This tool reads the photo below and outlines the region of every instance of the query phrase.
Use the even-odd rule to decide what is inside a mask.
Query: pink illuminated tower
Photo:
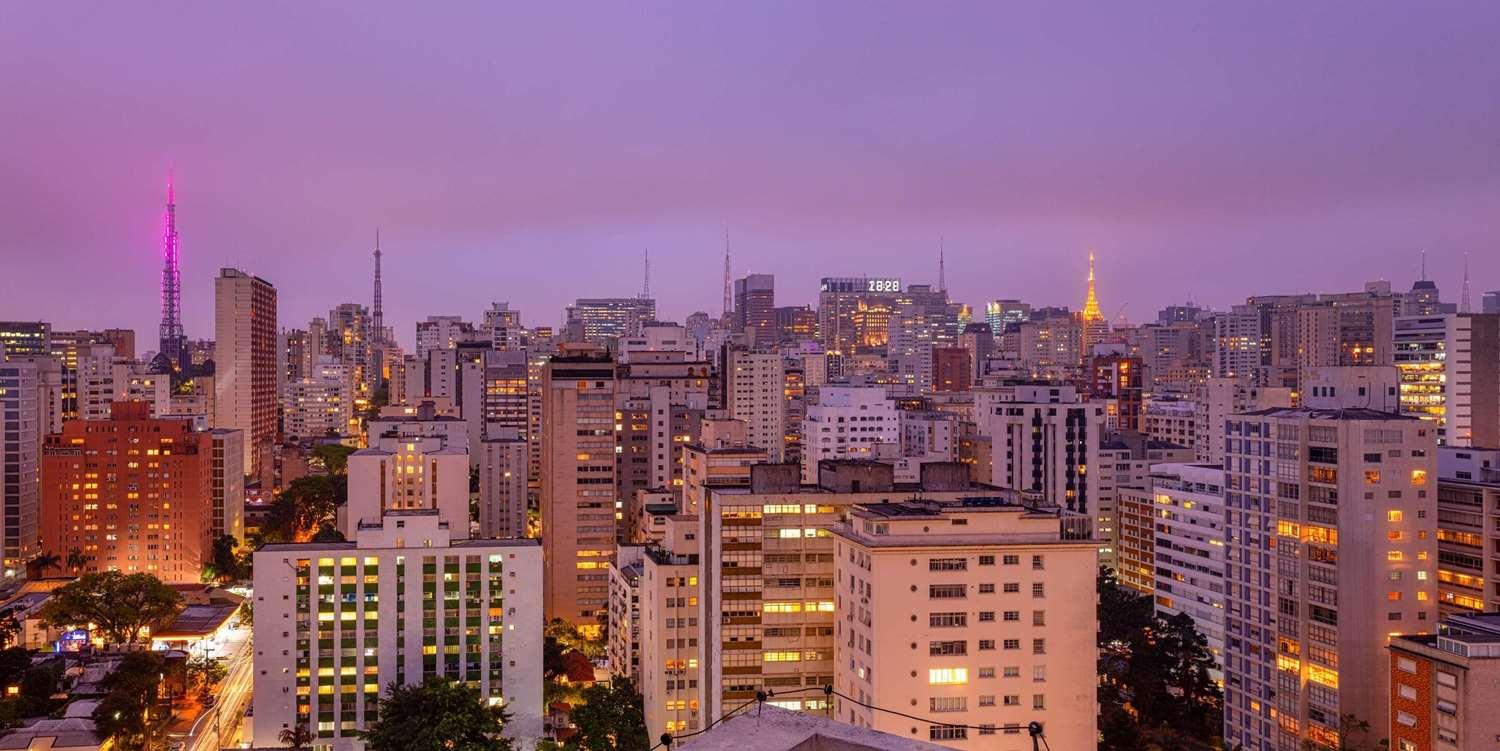
[[[175,222],[175,198],[173,180],[169,174],[166,209],[164,219],[164,263],[161,286],[161,321],[159,331],[159,359],[168,363],[173,370],[180,370],[184,365],[186,342],[181,319],[181,280],[179,263],[178,234]]]

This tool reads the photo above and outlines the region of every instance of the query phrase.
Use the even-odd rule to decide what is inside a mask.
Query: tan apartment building
[[[835,603],[834,718],[864,727],[953,747],[1023,751],[1033,747],[1027,724],[1041,723],[1049,748],[1091,748],[1097,741],[1096,550],[1089,517],[1049,507],[1024,506],[1016,493],[1006,492],[947,501],[925,499],[857,504],[848,512],[848,522],[834,525]],[[928,724],[868,708],[864,704],[904,711],[931,719]]]
[[[584,629],[599,629],[599,617],[607,613],[610,566],[614,555],[617,530],[614,364],[605,354],[573,354],[556,357],[547,363],[543,371],[542,484],[541,516],[544,564],[544,605],[546,619],[564,618]]]

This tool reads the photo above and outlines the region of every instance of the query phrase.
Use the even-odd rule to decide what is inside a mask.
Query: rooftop
[[[679,747],[682,751],[740,751],[745,748],[760,751],[881,751],[941,751],[944,747],[921,741],[856,726],[834,720],[800,713],[765,704],[749,709],[682,743]]]
[[[1241,416],[1292,418],[1302,418],[1320,420],[1377,421],[1418,421],[1418,417],[1364,408],[1323,409],[1302,407],[1276,407],[1237,414]]]

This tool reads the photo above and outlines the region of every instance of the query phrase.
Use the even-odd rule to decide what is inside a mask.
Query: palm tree
[[[66,561],[67,567],[76,574],[81,572],[87,564],[87,558],[80,548],[74,547],[68,553]]]
[[[293,751],[307,751],[316,737],[305,724],[299,724],[294,727],[283,728],[279,735],[279,741]]]
[[[62,566],[62,558],[48,551],[38,554],[26,562],[27,578],[38,579],[43,578],[48,569],[61,570]]]

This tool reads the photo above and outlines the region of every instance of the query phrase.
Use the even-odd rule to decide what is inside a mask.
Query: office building
[[[315,746],[333,751],[352,751],[362,746],[356,734],[378,718],[379,700],[389,686],[415,684],[435,675],[474,686],[488,706],[500,706],[510,715],[504,731],[523,749],[532,749],[542,734],[542,596],[535,584],[541,574],[541,550],[534,541],[465,539],[457,532],[463,520],[448,521],[437,509],[387,510],[357,527],[357,536],[348,542],[271,544],[260,548],[254,555],[256,628],[253,696],[254,746],[279,747],[281,731],[303,724],[317,736]]]
[[[887,340],[890,313],[895,295],[903,290],[901,280],[892,278],[843,277],[830,277],[821,279],[818,303],[818,330],[825,352],[852,356],[859,348],[884,346]]]
[[[778,333],[774,295],[774,277],[769,274],[751,274],[734,281],[734,293],[733,330],[737,333],[751,334],[753,346],[776,346],[778,339]]]
[[[967,392],[972,387],[973,375],[973,353],[965,347],[931,347],[931,376],[930,390],[934,392],[953,393]]]
[[[542,385],[541,520],[543,537],[545,606],[547,621],[561,617],[584,629],[597,629],[608,604],[608,569],[612,562],[617,535],[615,479],[615,365],[606,354],[563,354],[551,359],[543,369]]]
[[[113,570],[129,573],[148,573],[168,583],[195,583],[201,581],[203,563],[210,560],[213,511],[212,470],[212,439],[209,433],[194,432],[189,421],[151,418],[147,405],[136,402],[115,402],[110,420],[66,422],[62,433],[46,436],[42,460],[42,498],[37,523],[38,548],[62,556],[77,549],[86,560],[82,573]]]
[[[1400,316],[1393,323],[1393,362],[1400,374],[1400,396],[1402,412],[1434,423],[1441,443],[1446,433],[1445,407],[1445,360],[1450,316],[1438,315]]]
[[[1088,749],[1097,743],[1096,716],[1097,669],[1094,584],[1097,571],[1089,519],[1056,509],[1024,506],[1014,494],[950,501],[918,500],[858,503],[848,511],[848,521],[833,524],[835,575],[834,689],[842,694],[879,707],[894,708],[931,718],[928,724],[917,723],[916,737],[954,748],[987,747],[1020,749],[1032,743],[1022,727],[1040,722],[1051,747]],[[832,718],[908,737],[914,721],[836,697]]]
[[[42,446],[43,436],[52,428],[43,422],[45,395],[40,377],[41,365],[30,356],[19,356],[11,361],[0,360],[0,413],[4,428],[0,433],[0,550],[6,579],[16,576],[23,570],[25,562],[38,552],[37,530]],[[16,328],[8,324],[0,324],[0,328]]]
[[[214,427],[241,430],[244,436],[244,467],[250,476],[259,477],[263,463],[269,462],[276,429],[277,395],[277,290],[268,282],[237,269],[225,268],[215,280],[216,330],[214,354],[215,368],[215,404]]]
[[[1454,751],[1487,747],[1500,737],[1500,715],[1493,711],[1500,701],[1500,615],[1459,615],[1444,620],[1433,634],[1399,636],[1391,640],[1389,698],[1390,748],[1402,751]]]
[[[51,326],[48,322],[0,321],[0,355],[7,359],[31,355],[46,355],[52,353]]]
[[[775,309],[776,324],[778,341],[783,344],[797,344],[817,341],[819,337],[819,321],[817,313],[810,306],[779,307]]]
[[[1393,399],[1397,380],[1394,368],[1337,368],[1320,375],[1305,392],[1303,407],[1266,409],[1235,415],[1225,422],[1226,581],[1231,585],[1225,597],[1225,740],[1251,751],[1300,747],[1306,741],[1338,748],[1342,717],[1353,715],[1370,723],[1370,738],[1387,737],[1389,657],[1385,649],[1392,635],[1432,632],[1436,625],[1436,446],[1433,426],[1418,419],[1359,406],[1372,396],[1326,384],[1342,379],[1336,371],[1384,371]]]
[[[613,339],[638,334],[643,323],[656,320],[656,304],[654,299],[639,297],[635,298],[579,298],[566,312],[566,320],[578,322],[582,329],[583,340],[601,346],[608,345]]]

